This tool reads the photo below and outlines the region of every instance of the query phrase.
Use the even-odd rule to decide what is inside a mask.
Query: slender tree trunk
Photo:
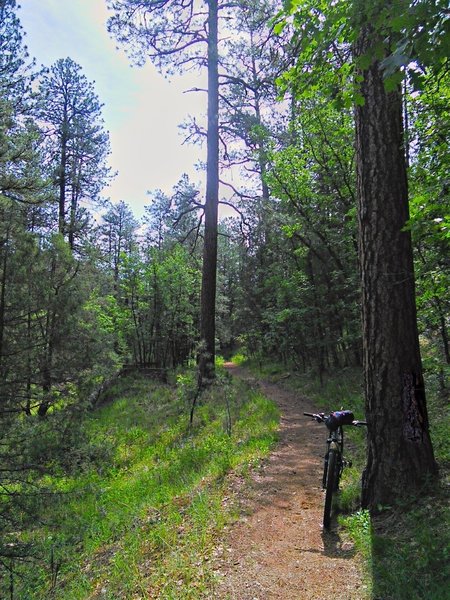
[[[31,415],[32,382],[32,370],[33,370],[32,353],[32,294],[30,282],[31,282],[31,274],[29,270],[28,297],[27,331],[27,347],[26,370],[26,402],[24,410],[27,415]]]
[[[207,171],[205,213],[205,233],[203,257],[201,301],[201,317],[200,330],[202,347],[199,358],[199,375],[202,385],[214,377],[215,347],[215,315],[216,293],[217,263],[217,232],[218,210],[219,174],[219,146],[218,123],[219,97],[218,88],[218,11],[217,0],[209,0],[208,35],[208,117],[207,140]]]
[[[53,287],[56,269],[56,258],[52,258],[51,267],[50,286],[47,303],[48,303],[45,327],[45,344],[43,360],[41,371],[42,381],[42,400],[38,406],[38,417],[45,417],[50,407],[51,402],[52,382],[53,361],[54,351],[55,325],[55,307],[57,303],[56,297],[58,292]]]
[[[316,311],[314,327],[315,326],[317,333],[318,340],[316,340],[317,346],[317,352],[316,356],[320,382],[321,386],[323,383],[323,376],[326,369],[325,362],[326,354],[325,350],[326,338],[322,321],[322,311],[320,307],[320,300],[318,294],[312,259],[310,253],[308,253],[306,264],[306,272],[312,289]]]
[[[417,328],[412,248],[410,233],[404,229],[408,218],[408,195],[402,121],[402,99],[400,90],[386,93],[379,63],[375,61],[368,69],[362,72],[362,93],[365,103],[356,107],[356,128],[359,250],[362,284],[363,359],[365,379],[366,414],[368,423],[368,460],[363,479],[363,505],[375,509],[378,505],[388,504],[420,487],[427,477],[437,473],[428,428],[428,420]],[[365,26],[355,47],[355,57],[366,53],[374,42],[370,26]]]
[[[59,169],[59,215],[58,230],[60,234],[64,235],[65,231],[65,221],[66,199],[66,179],[67,157],[68,129],[68,125],[66,113],[66,106],[64,109],[64,120],[62,125],[61,146],[61,153]]]
[[[450,364],[450,349],[445,314],[442,310],[439,300],[436,303],[438,311],[440,324],[441,333],[442,341],[444,352],[445,359],[447,364]]]
[[[79,190],[80,189],[76,188],[72,190],[72,194],[70,208],[70,216],[68,230],[68,239],[70,248],[73,252],[74,248],[75,242],[76,216],[77,211]]]
[[[83,160],[80,156],[77,160],[73,159],[74,164],[71,176],[71,199],[70,210],[69,233],[69,245],[72,251],[75,245],[75,241],[77,224],[77,212],[82,191],[81,186],[81,181],[83,169]]]
[[[2,261],[1,259],[2,266],[0,286],[0,373],[1,373],[3,361],[4,353],[5,322],[6,296],[7,277],[8,259],[9,251],[5,241],[3,252]]]
[[[258,77],[257,66],[254,52],[252,52],[251,63],[252,61],[252,80],[254,91],[255,110],[256,122],[259,128],[260,133],[258,133],[258,148],[257,150],[263,200],[268,201],[270,194],[269,188],[266,181],[267,169],[267,153],[265,147],[266,146],[263,134],[261,133],[262,129],[261,105],[260,98],[260,94],[258,88]],[[255,45],[253,37],[253,31],[250,32],[251,40],[251,48],[253,49]]]
[[[154,362],[158,368],[163,366],[163,349],[160,340],[162,340],[162,326],[161,322],[163,314],[163,301],[161,295],[156,262],[153,262],[153,287],[154,291],[153,298],[153,313],[151,330],[151,334],[153,349]]]

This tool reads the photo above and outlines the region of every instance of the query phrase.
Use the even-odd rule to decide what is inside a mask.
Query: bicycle
[[[344,457],[344,434],[343,425],[364,426],[368,425],[365,421],[355,420],[352,412],[347,410],[342,410],[333,412],[328,415],[324,413],[310,413],[304,412],[304,416],[308,416],[319,423],[324,423],[327,427],[329,434],[326,441],[327,446],[324,461],[324,466],[322,483],[322,487],[325,491],[325,497],[323,519],[323,527],[328,530],[330,528],[332,507],[332,498],[334,493],[338,491],[340,480],[344,467],[352,465],[351,461],[347,461]]]

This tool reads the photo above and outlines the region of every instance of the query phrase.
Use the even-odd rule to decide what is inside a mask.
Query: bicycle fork
[[[331,438],[327,440],[327,448],[326,453],[324,457],[324,468],[323,473],[322,488],[326,489],[328,470],[328,459],[331,448],[336,452],[337,460],[336,466],[335,489],[338,490],[339,486],[340,478],[342,474],[344,467],[352,467],[352,461],[343,459],[339,445],[336,441]]]

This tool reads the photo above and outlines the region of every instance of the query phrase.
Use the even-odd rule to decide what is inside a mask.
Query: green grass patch
[[[323,374],[322,379],[313,371],[303,373],[288,368],[283,364],[251,359],[247,359],[244,364],[256,375],[265,378],[274,383],[280,384],[312,400],[316,405],[318,409],[328,412],[342,408],[352,410],[358,419],[364,419],[363,381],[361,369],[349,367],[340,369],[336,372]]]
[[[216,355],[215,358],[215,366],[219,368],[222,368],[224,365],[226,361],[224,357],[220,355]]]
[[[448,600],[448,582],[450,578],[450,538],[449,529],[446,525],[450,520],[450,512],[445,491],[437,490],[433,495],[416,500],[410,505],[387,510],[372,519],[367,511],[358,511],[351,515],[340,518],[340,522],[352,539],[364,559],[367,584],[371,591],[373,598],[387,600]]]
[[[85,450],[72,449],[82,457],[76,469],[46,479],[45,484],[52,493],[40,500],[41,519],[20,535],[33,547],[32,562],[14,561],[14,598],[37,599],[53,597],[63,600],[82,600],[99,597],[112,600],[146,597],[181,599],[211,597],[215,581],[209,563],[217,537],[224,525],[232,516],[232,503],[223,501],[227,494],[226,477],[230,471],[245,472],[267,455],[276,438],[279,416],[274,404],[242,383],[222,377],[219,383],[203,394],[196,409],[193,428],[189,426],[188,402],[181,390],[139,378],[123,380],[114,389],[115,400],[92,414],[85,416],[83,441],[92,449],[91,461]],[[0,586],[0,597],[8,597],[9,580],[6,576]]]
[[[232,356],[231,361],[234,364],[238,366],[240,366],[246,363],[248,361],[247,360],[246,356],[242,353],[238,352]]]

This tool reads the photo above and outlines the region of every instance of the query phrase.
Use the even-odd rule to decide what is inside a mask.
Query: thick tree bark
[[[362,92],[365,104],[356,108],[357,177],[358,195],[359,248],[362,283],[362,314],[366,412],[368,424],[368,462],[363,478],[363,505],[373,509],[379,505],[388,504],[420,487],[428,476],[437,473],[428,428],[428,420],[417,327],[412,247],[410,233],[404,229],[408,218],[408,192],[402,124],[402,101],[400,89],[387,94],[379,64],[375,61],[363,73]],[[369,50],[372,41],[370,27],[364,27],[355,49],[356,58]]]
[[[219,98],[218,73],[218,11],[217,0],[211,0],[207,3],[209,7],[208,30],[208,117],[207,140],[207,171],[205,213],[205,224],[202,277],[201,304],[201,325],[200,330],[202,347],[199,358],[199,374],[202,384],[214,377],[215,347],[215,315],[216,293],[217,261],[218,198],[219,186],[219,146],[218,123]]]

